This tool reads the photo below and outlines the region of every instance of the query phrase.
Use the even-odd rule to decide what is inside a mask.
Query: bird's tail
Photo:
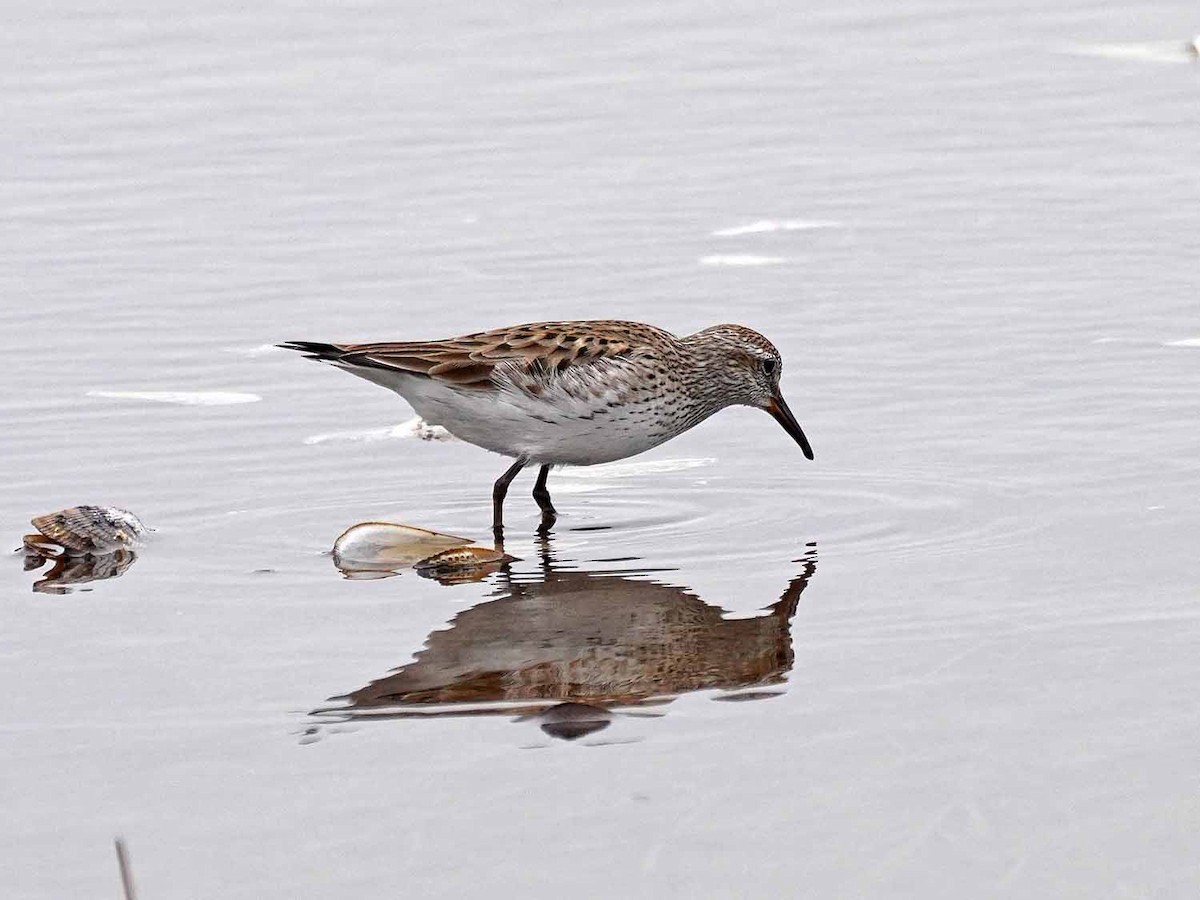
[[[277,345],[278,347],[303,353],[306,358],[321,361],[337,362],[345,356],[346,350],[339,346],[327,343],[303,341],[288,341]]]

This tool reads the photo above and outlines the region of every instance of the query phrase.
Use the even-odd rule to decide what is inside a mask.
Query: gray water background
[[[0,469],[0,529],[14,548],[32,515],[87,501],[128,507],[160,531],[126,575],[60,596],[35,593],[16,556],[1,568],[0,871],[6,898],[116,896],[112,835],[126,836],[143,898],[478,896],[1194,897],[1199,887],[1197,741],[1200,348],[1172,343],[1200,338],[1196,266],[1200,251],[1200,72],[1179,46],[1200,28],[1193,3],[703,3],[211,5],[10,5],[0,16]],[[412,414],[387,391],[261,346],[285,339],[428,339],[526,320],[626,316],[686,333],[723,320],[759,327],[784,353],[784,390],[817,451],[813,463],[761,412],[734,409],[629,464],[553,476],[561,518],[548,566],[677,588],[741,619],[777,601],[814,545],[817,562],[789,627],[793,660],[765,701],[723,704],[701,689],[570,744],[508,715],[330,721],[311,712],[409,663],[434,632],[509,590],[502,578],[450,587],[416,577],[344,581],[324,554],[344,527],[376,517],[485,537],[490,484],[506,463],[465,444],[306,438],[389,427]],[[511,579],[550,592],[525,478],[509,499]],[[260,402],[188,407],[96,395],[94,391],[245,392]],[[714,235],[765,220],[823,226]]]

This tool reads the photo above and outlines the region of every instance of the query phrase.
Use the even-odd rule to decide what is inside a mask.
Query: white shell
[[[357,524],[348,529],[336,540],[333,550],[334,564],[345,572],[393,572],[410,567],[432,555],[473,542],[469,539],[395,523],[372,521]]]

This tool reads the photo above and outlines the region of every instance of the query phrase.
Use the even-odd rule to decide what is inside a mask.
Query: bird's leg
[[[541,466],[532,494],[542,513],[542,520],[538,530],[542,534],[548,532],[557,519],[557,513],[553,506],[547,486],[547,479],[551,466],[547,464]]]
[[[493,531],[497,540],[502,540],[503,532],[503,505],[509,486],[513,480],[527,464],[527,460],[519,458],[494,484],[493,495]]]
[[[553,537],[551,531],[538,529],[536,546],[538,551],[540,568],[544,578],[554,570],[555,560],[553,549]]]

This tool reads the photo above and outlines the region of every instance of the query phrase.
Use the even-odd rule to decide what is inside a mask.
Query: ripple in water
[[[1063,52],[1073,55],[1097,57],[1121,61],[1160,64],[1195,64],[1199,54],[1200,37],[1189,41],[1118,42],[1066,47]]]
[[[236,392],[137,391],[116,391],[94,390],[87,392],[87,396],[97,398],[131,400],[190,406],[216,406],[235,405],[258,402],[262,399],[258,394]]]
[[[672,557],[682,561],[730,559],[772,561],[785,554],[798,535],[815,536],[825,548],[847,553],[898,557],[965,554],[982,548],[1011,546],[1036,526],[1017,509],[1015,488],[989,481],[945,477],[924,472],[874,473],[831,471],[757,475],[741,471],[735,476],[708,476],[702,481],[684,479],[666,490],[661,479],[631,475],[607,489],[601,480],[587,486],[586,504],[570,499],[576,491],[564,484],[556,533],[564,540],[603,530],[605,554],[645,553],[648,548],[670,549]]]
[[[746,225],[730,227],[713,231],[712,236],[722,237],[741,236],[755,234],[795,231],[840,228],[842,223],[825,220],[786,219],[784,220],[760,220]]]

